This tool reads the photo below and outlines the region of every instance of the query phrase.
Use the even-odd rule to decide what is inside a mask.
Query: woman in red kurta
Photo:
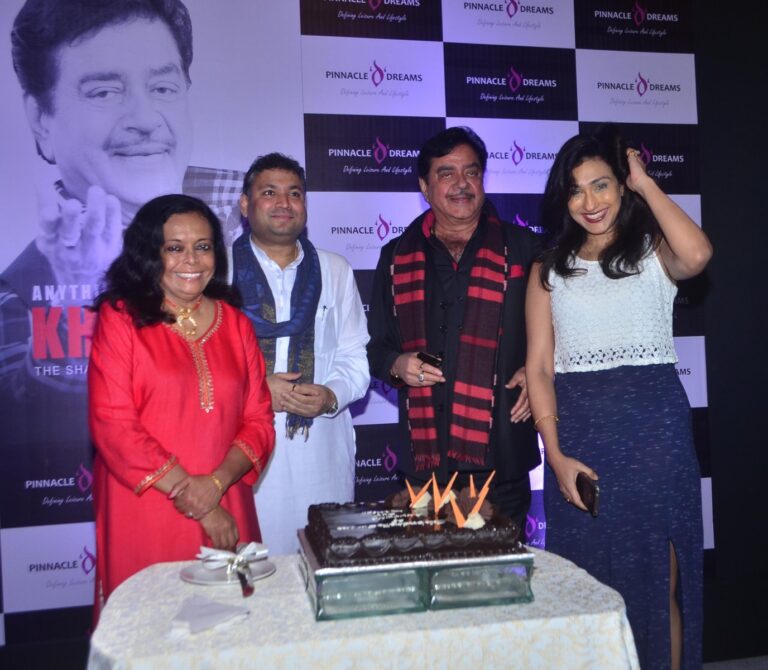
[[[218,219],[203,202],[184,195],[158,197],[141,208],[125,234],[123,251],[107,272],[107,290],[96,300],[99,316],[94,334],[89,370],[90,429],[97,449],[94,461],[97,553],[96,610],[116,587],[131,575],[156,562],[193,559],[202,544],[231,550],[237,543],[260,539],[251,487],[266,464],[274,444],[273,416],[262,356],[249,320],[236,308],[237,298],[226,284],[226,253]]]

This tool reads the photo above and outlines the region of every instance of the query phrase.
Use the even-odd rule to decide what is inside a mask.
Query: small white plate
[[[201,585],[233,585],[240,586],[240,582],[234,573],[229,581],[225,566],[214,570],[207,569],[201,564],[185,566],[181,569],[180,574],[182,580],[189,583]],[[267,577],[273,574],[277,567],[271,562],[267,560],[262,560],[249,563],[253,582]]]

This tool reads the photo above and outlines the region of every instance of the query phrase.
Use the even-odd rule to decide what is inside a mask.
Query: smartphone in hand
[[[438,357],[428,353],[424,352],[417,352],[417,358],[422,361],[422,362],[437,368],[442,368],[442,359]]]
[[[583,472],[579,472],[576,479],[577,490],[583,503],[591,515],[595,518],[598,514],[599,504],[599,487],[596,480],[594,480]]]

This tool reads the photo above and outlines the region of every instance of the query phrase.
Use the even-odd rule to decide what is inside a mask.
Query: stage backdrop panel
[[[183,0],[191,14],[194,54],[187,103],[189,121],[178,140],[190,148],[182,189],[206,199],[221,217],[230,241],[242,231],[237,202],[243,172],[255,157],[273,150],[290,154],[307,166],[309,236],[318,246],[344,255],[352,264],[366,310],[380,249],[427,207],[417,188],[416,156],[423,140],[449,125],[470,125],[484,138],[490,152],[485,189],[504,220],[539,232],[538,208],[551,161],[565,139],[602,121],[619,122],[661,186],[701,224],[698,123],[693,50],[694,3],[690,0],[613,0],[456,2],[452,0],[304,0],[293,2]],[[86,308],[98,289],[94,281],[63,282],[30,263],[40,231],[40,208],[55,200],[59,169],[38,157],[10,56],[10,29],[23,0],[0,3],[0,87],[4,94],[0,179],[4,204],[1,307],[20,296],[25,308],[0,322],[0,409],[3,432],[0,475],[0,557],[2,601],[0,643],[35,641],[72,629],[93,597],[93,556],[91,448],[87,427],[85,382],[92,318]],[[701,464],[706,547],[713,547],[703,304],[706,286],[697,280],[681,283],[675,307],[675,342],[680,358],[677,370],[693,407],[695,443]],[[357,433],[356,498],[378,501],[396,489],[398,441],[396,391],[384,381],[373,379],[366,397],[351,407]],[[541,466],[531,474],[533,498],[525,535],[533,546],[546,545]],[[140,43],[128,60],[145,54]]]

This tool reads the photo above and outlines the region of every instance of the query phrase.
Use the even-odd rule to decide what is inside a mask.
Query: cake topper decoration
[[[428,492],[428,488],[431,482],[432,481],[427,481],[417,494],[415,494],[410,484],[406,478],[406,484],[410,497],[410,508],[416,508],[418,504],[426,494],[427,498],[428,499],[424,502],[428,502],[429,495]]]
[[[472,475],[470,475],[470,480],[469,495],[472,500],[476,499],[474,505],[468,515],[465,517],[460,508],[455,498],[451,497],[450,502],[456,523],[459,528],[467,527],[475,529],[483,526],[485,522],[480,514],[481,508],[485,500],[489,490],[490,483],[495,474],[495,469],[489,476],[479,494],[476,494],[476,492]],[[466,495],[466,488],[462,494]]]
[[[445,490],[441,494],[435,476],[433,471],[432,477],[433,491],[435,515],[450,496],[452,487],[459,472],[455,472],[449,482]]]
[[[478,499],[474,507],[470,513],[470,516],[477,513],[486,497],[489,489],[490,483],[493,478],[495,474],[495,470],[491,472],[491,473],[485,483],[478,496]]]

